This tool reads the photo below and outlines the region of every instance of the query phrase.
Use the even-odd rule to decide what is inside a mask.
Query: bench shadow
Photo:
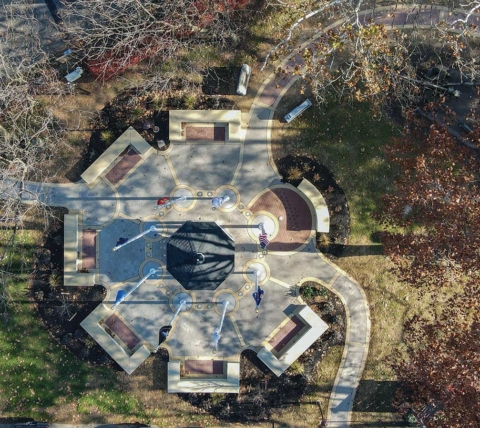
[[[237,95],[236,91],[238,82],[240,75],[241,67],[211,67],[206,69],[205,68],[204,77],[202,83],[202,92],[207,95]]]
[[[343,245],[343,250],[342,257],[364,256],[377,255],[383,255],[383,246],[378,244],[373,244],[371,245]]]

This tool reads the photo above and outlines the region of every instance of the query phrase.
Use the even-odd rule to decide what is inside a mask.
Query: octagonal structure
[[[234,262],[235,244],[233,238],[219,225],[215,222],[198,222],[188,221],[170,237],[167,245],[167,270],[186,290],[215,290],[230,274],[234,268]]]

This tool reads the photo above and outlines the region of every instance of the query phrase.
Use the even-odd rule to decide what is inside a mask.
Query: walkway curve
[[[367,297],[362,287],[352,277],[327,260],[337,271],[337,275],[328,283],[323,284],[337,294],[344,304],[347,316],[346,337],[344,351],[328,404],[327,419],[329,427],[346,427],[350,426],[355,395],[367,360],[370,338],[370,312]],[[304,43],[274,68],[286,71],[280,80],[274,72],[269,74],[257,92],[249,113],[250,117],[261,116],[268,119],[261,122],[263,129],[259,129],[259,122],[255,122],[255,132],[266,135],[270,166],[278,174],[271,152],[271,131],[273,123],[273,114],[282,98],[300,75],[290,73],[304,60],[296,53],[302,50],[327,31],[338,27],[349,18],[336,21],[328,26]],[[464,11],[452,12],[446,7],[433,5],[413,6],[401,6],[387,6],[362,11],[359,15],[361,21],[367,22],[371,19],[378,23],[385,24],[389,29],[397,27],[409,28],[415,24],[420,28],[430,27],[441,22],[451,25],[457,20],[467,17]],[[471,15],[469,23],[480,26],[480,15]],[[325,259],[319,252],[320,258]]]

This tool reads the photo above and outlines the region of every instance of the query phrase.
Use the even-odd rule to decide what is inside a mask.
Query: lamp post
[[[224,301],[223,304],[223,309],[219,325],[218,326],[215,330],[213,334],[214,348],[213,353],[217,353],[216,352],[218,348],[218,343],[221,336],[220,335],[222,328],[227,308],[229,303],[228,301]]]
[[[151,226],[150,228],[139,234],[135,236],[131,239],[124,242],[114,247],[112,250],[115,252],[119,249],[142,237],[149,233],[149,232],[156,231],[160,232],[160,230],[157,230],[155,226]]]
[[[117,294],[115,303],[116,304],[112,305],[111,310],[113,310],[120,304],[131,294],[142,284],[151,276],[153,275],[157,272],[156,269],[151,268],[147,275],[142,278],[127,294],[124,290],[119,290]]]

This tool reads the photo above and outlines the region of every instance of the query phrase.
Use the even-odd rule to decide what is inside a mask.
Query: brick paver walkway
[[[117,185],[128,173],[141,159],[141,157],[134,149],[130,148],[127,152],[122,158],[105,176],[112,184]]]
[[[309,206],[305,200],[297,193],[293,190],[285,188],[276,188],[266,192],[255,202],[251,208],[251,212],[267,211],[274,215],[279,220],[279,229],[277,235],[271,241],[268,247],[268,251],[295,251],[308,240],[312,229],[312,218]]]
[[[96,242],[97,234],[96,230],[86,229],[82,231],[82,269],[96,269]]]

